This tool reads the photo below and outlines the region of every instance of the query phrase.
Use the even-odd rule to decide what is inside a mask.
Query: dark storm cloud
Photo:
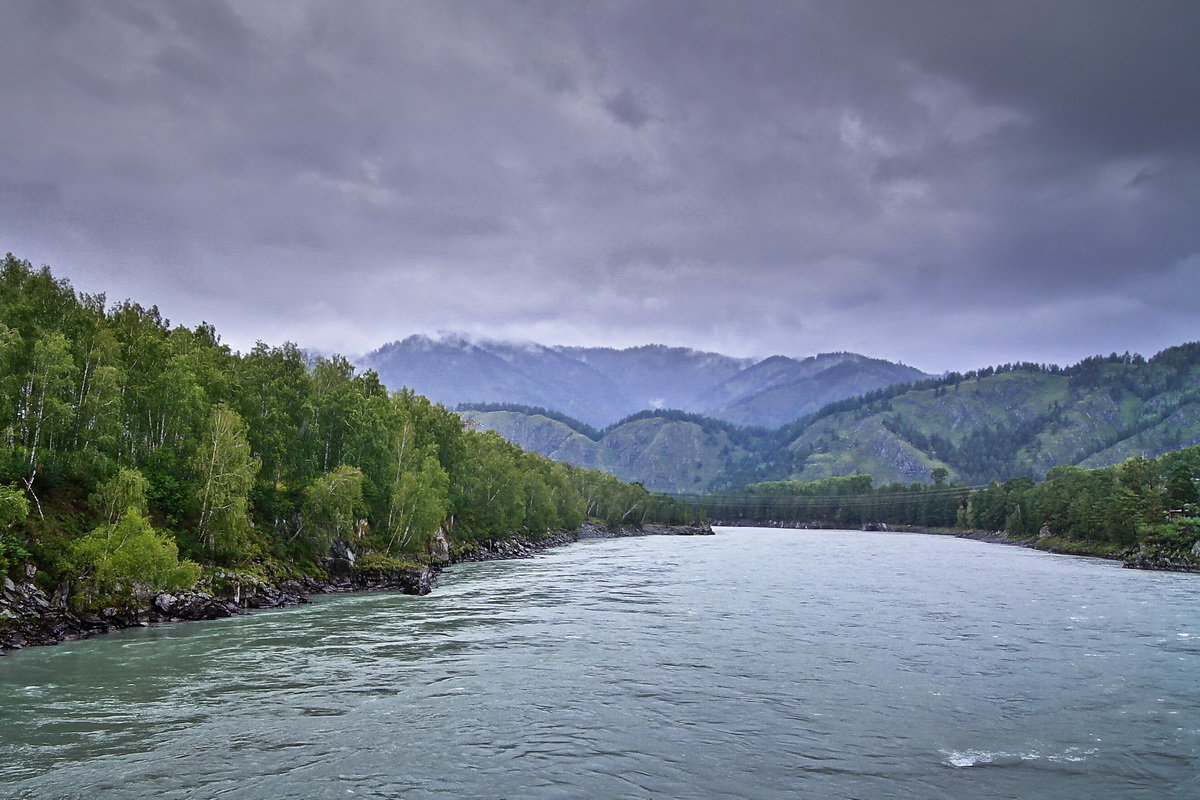
[[[605,103],[605,106],[616,119],[634,129],[641,128],[652,116],[640,105],[630,89],[627,88]]]
[[[1200,274],[1200,5],[1183,2],[641,2],[81,3],[40,1],[5,5],[7,41],[0,53],[0,98],[7,113],[0,134],[0,228],[4,248],[55,267],[83,288],[157,303],[181,321],[212,320],[238,346],[290,338],[314,348],[363,350],[411,332],[447,329],[552,342],[624,345],[656,340],[747,354],[852,349],[937,369],[1019,359],[1070,360],[1098,350],[1153,349],[1200,336],[1196,307]]]

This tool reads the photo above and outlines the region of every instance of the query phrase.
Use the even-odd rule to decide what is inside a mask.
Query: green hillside
[[[1166,350],[1149,360],[1130,354],[1091,358],[1069,368],[1010,365],[878,392],[850,401],[843,401],[779,431],[759,462],[744,464],[725,477],[730,485],[745,481],[745,477],[810,480],[867,472],[880,481],[928,481],[932,467],[947,466],[953,479],[975,484],[1021,476],[1040,478],[1059,463],[1101,468],[1134,456],[1153,456],[1200,443],[1200,345],[1188,344]]]
[[[755,450],[755,437],[762,438],[763,433],[680,412],[656,412],[639,414],[616,423],[591,438],[567,421],[552,418],[535,409],[482,411],[464,410],[459,412],[480,426],[497,432],[510,441],[559,461],[611,473],[624,480],[641,483],[652,491],[689,492],[704,490],[734,465],[750,457]]]
[[[723,405],[708,408],[704,413],[735,424],[778,427],[817,411],[832,402],[861,395],[874,390],[929,377],[913,368],[879,359],[873,359],[850,353],[825,354],[800,362],[783,358],[770,359],[735,376],[739,381],[729,380],[716,388],[733,387],[744,389],[756,380],[762,381],[762,388],[751,390]],[[790,365],[793,369],[779,368],[778,362]],[[774,367],[769,372],[759,367]]]
[[[809,481],[868,473],[878,482],[930,482],[933,468],[946,467],[951,480],[973,484],[1019,477],[1043,478],[1054,466],[1064,464],[1095,468],[1119,463],[1132,456],[1151,457],[1200,443],[1200,344],[1187,344],[1164,351],[1149,360],[1129,354],[1094,357],[1068,368],[1030,364],[1012,364],[885,388],[825,406],[817,412],[769,433],[679,411],[645,411],[598,431],[554,412],[519,406],[469,412],[482,425],[527,448],[559,460],[607,471],[655,490],[689,492],[736,487],[771,479]]]

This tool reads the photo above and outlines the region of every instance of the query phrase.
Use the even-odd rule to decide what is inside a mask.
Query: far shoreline
[[[856,527],[819,521],[797,522],[731,520],[713,522],[713,527],[754,527],[799,530],[842,530],[887,533],[909,533],[952,537],[988,543],[1021,547],[1058,555],[1089,557],[1121,562],[1125,568],[1153,571],[1200,574],[1200,560],[1184,554],[1163,552],[1145,548],[1136,550],[1106,542],[1087,540],[1074,540],[1051,536],[1020,537],[1003,532],[972,529],[936,528],[880,523],[868,523]]]

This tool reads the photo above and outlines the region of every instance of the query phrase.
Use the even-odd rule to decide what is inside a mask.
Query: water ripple
[[[309,606],[205,623],[154,627],[14,654],[0,661],[0,796],[18,798],[465,798],[931,798],[1192,798],[1200,796],[1200,635],[1193,621],[1199,585],[1195,577],[1131,572],[1114,565],[938,537],[742,529],[700,539],[668,537],[585,542],[526,561],[460,565],[425,599],[375,593],[323,598]]]

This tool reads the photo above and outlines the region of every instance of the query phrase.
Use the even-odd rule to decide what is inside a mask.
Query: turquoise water
[[[853,532],[719,529],[717,537],[654,537],[583,542],[527,560],[456,566],[428,598],[373,594],[321,598],[311,606],[216,621],[139,629],[0,657],[0,798],[858,798],[1200,798],[1200,576],[1130,571],[1113,564],[941,537]]]

